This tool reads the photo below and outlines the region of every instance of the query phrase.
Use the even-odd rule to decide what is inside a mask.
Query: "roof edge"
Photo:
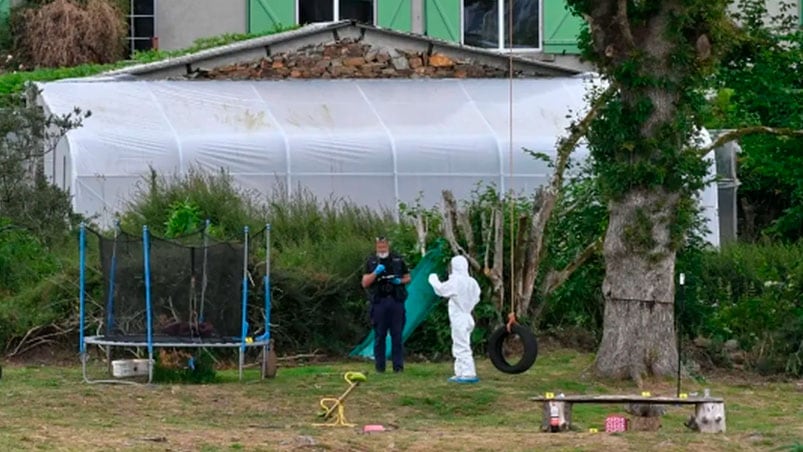
[[[350,20],[316,23],[292,30],[246,40],[159,61],[134,65],[102,73],[97,77],[136,76],[148,79],[183,76],[188,74],[199,67],[219,66],[264,58],[276,53],[295,51],[303,47],[321,42],[334,41],[351,36],[366,39],[368,43],[383,42],[405,44],[413,48],[424,48],[429,54],[439,52],[451,56],[457,56],[470,59],[492,66],[507,69],[512,59],[515,71],[520,71],[531,76],[568,76],[580,74],[579,70],[550,63],[532,60],[491,50],[456,44],[445,40],[358,23]]]
[[[188,65],[216,58],[231,53],[258,50],[264,50],[264,56],[270,56],[269,46],[295,39],[324,34],[351,25],[351,21],[340,21],[338,22],[331,22],[311,24],[301,28],[254,38],[220,46],[168,59],[147,63],[138,64],[123,68],[101,73],[100,76],[132,75],[143,75],[161,71],[168,68]]]

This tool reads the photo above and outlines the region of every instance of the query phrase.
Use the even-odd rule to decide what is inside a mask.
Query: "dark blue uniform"
[[[401,257],[392,252],[387,258],[381,258],[374,256],[369,257],[366,264],[366,273],[372,273],[380,263],[385,267],[385,271],[378,275],[373,284],[369,287],[371,302],[371,319],[375,335],[374,351],[375,367],[378,372],[384,372],[386,365],[386,339],[389,330],[391,337],[391,343],[393,367],[394,371],[399,372],[403,370],[404,364],[404,358],[402,334],[406,319],[405,301],[408,296],[404,284],[393,284],[393,278],[400,278],[409,273],[407,266]]]

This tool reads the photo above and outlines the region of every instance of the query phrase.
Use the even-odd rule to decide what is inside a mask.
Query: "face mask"
[[[381,259],[387,258],[389,256],[389,252],[384,252],[382,253],[377,253],[377,256]]]

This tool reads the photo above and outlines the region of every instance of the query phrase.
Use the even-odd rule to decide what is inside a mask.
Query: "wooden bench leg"
[[[542,431],[549,432],[557,432],[568,431],[571,427],[571,416],[572,404],[567,402],[551,400],[543,403]]]
[[[724,433],[726,430],[725,404],[721,402],[707,402],[695,404],[695,415],[689,421],[688,426],[703,433]]]

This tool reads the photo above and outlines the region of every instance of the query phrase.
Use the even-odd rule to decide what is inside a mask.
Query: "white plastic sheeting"
[[[215,171],[225,167],[240,185],[268,194],[279,187],[292,191],[303,185],[320,197],[336,196],[374,207],[394,208],[397,202],[413,202],[421,195],[424,206],[437,203],[442,189],[452,189],[457,197],[467,197],[480,180],[507,189],[530,191],[546,182],[551,172],[546,163],[525,153],[522,148],[554,156],[555,144],[569,122],[568,114],[584,112],[587,79],[579,77],[514,80],[513,92],[513,119],[512,173],[509,134],[509,81],[504,79],[223,81],[129,81],[99,78],[42,83],[41,103],[53,114],[65,114],[77,107],[93,112],[80,129],[70,131],[45,166],[51,180],[73,193],[76,212],[98,216],[101,223],[108,225],[152,167],[164,175],[186,172],[191,166]],[[583,147],[575,155],[582,160],[587,154]]]

